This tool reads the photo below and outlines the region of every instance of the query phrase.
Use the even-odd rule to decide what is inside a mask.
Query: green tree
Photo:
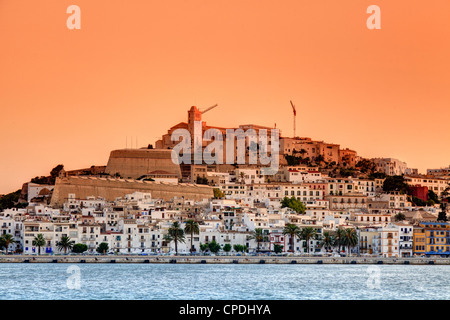
[[[374,162],[368,159],[361,159],[361,160],[357,162],[356,167],[358,169],[363,173],[365,173],[370,174],[375,172],[376,168],[376,166]]]
[[[184,231],[180,226],[179,222],[175,221],[172,225],[168,230],[168,236],[169,236],[168,240],[171,239],[175,244],[175,254],[178,255],[178,243],[184,243],[185,241],[185,236]]]
[[[433,202],[436,203],[440,203],[440,201],[438,195],[432,190],[428,190],[428,199],[435,201]]]
[[[14,243],[14,237],[10,234],[5,234],[0,237],[0,247],[5,248],[6,254],[8,254],[8,252],[10,244]]]
[[[72,252],[77,253],[82,253],[88,250],[88,248],[86,244],[80,243],[78,243],[73,245]]]
[[[222,249],[224,249],[222,250],[228,254],[231,250],[232,248],[231,244],[228,243],[224,245]]]
[[[300,158],[302,157],[297,157],[293,155],[289,155],[285,154],[284,156],[286,160],[288,165],[291,166],[296,166],[300,164],[302,159]]]
[[[72,249],[75,243],[75,242],[71,240],[68,236],[62,236],[60,241],[56,243],[56,245],[60,251],[64,250],[64,254],[66,254],[68,249]]]
[[[300,229],[297,225],[287,223],[289,224],[286,224],[283,230],[283,235],[289,235],[290,237],[290,250],[288,251],[294,252],[294,243],[295,237],[300,237]]]
[[[299,200],[292,196],[291,198],[285,197],[283,198],[281,202],[281,206],[282,208],[286,207],[290,208],[296,212],[296,213],[303,214],[305,213],[306,209],[305,205]]]
[[[197,176],[196,183],[197,184],[207,185],[208,183],[208,179],[205,177],[203,177]]]
[[[226,197],[225,196],[225,195],[219,188],[215,188],[213,189],[214,197],[214,198],[218,199]]]
[[[448,221],[447,214],[447,207],[449,199],[450,193],[450,183],[441,193],[440,207],[441,211],[439,212],[437,221],[441,221],[445,222]]]
[[[446,222],[448,220],[446,212],[446,203],[442,202],[440,205],[440,209],[441,209],[438,215],[437,221],[438,221]]]
[[[353,168],[340,168],[340,171],[339,172],[340,176],[345,177],[353,176],[354,178],[355,174],[355,169]]]
[[[215,253],[215,254],[218,253],[221,248],[219,244],[215,241],[212,241],[208,243],[208,247],[210,252]]]
[[[404,213],[400,212],[398,213],[394,216],[395,221],[402,221],[406,219],[406,217]]]
[[[109,249],[108,243],[104,242],[100,243],[96,249],[97,252],[102,254],[106,254],[106,253]]]
[[[40,255],[41,247],[46,245],[46,241],[43,234],[39,234],[35,236],[32,242],[32,245],[38,247],[38,255]]]
[[[20,189],[16,191],[5,195],[1,195],[0,198],[0,211],[2,211],[6,209],[15,208],[21,208],[25,207],[28,203],[21,203],[19,202],[21,193],[21,189]]]
[[[368,177],[370,178],[368,179],[384,179],[386,178],[386,174],[383,172],[377,172],[379,171],[371,173]]]
[[[320,154],[316,157],[315,157],[314,161],[318,164],[320,165],[322,162],[325,162],[325,159],[323,155]]]
[[[255,240],[257,243],[257,252],[261,251],[260,250],[260,243],[263,242],[267,242],[268,240],[268,236],[264,234],[262,229],[260,228],[255,228],[255,229],[248,237],[249,240]]]
[[[395,176],[389,176],[384,180],[383,187],[383,191],[386,192],[399,191],[399,192],[404,194],[408,194],[409,190],[409,186],[408,185],[405,181],[403,176],[402,175],[399,175]]]
[[[64,165],[60,164],[59,164],[51,170],[50,175],[50,179],[49,184],[50,184],[54,185],[56,181],[56,177],[58,177],[60,172],[60,171],[64,169]]]
[[[411,197],[411,202],[416,206],[426,206],[426,202],[419,198],[414,196]]]
[[[200,249],[202,253],[206,252],[208,249],[208,244],[200,244]]]
[[[184,231],[186,234],[190,234],[190,241],[191,239],[190,248],[190,253],[192,254],[195,250],[194,251],[193,240],[193,235],[196,234],[198,235],[200,231],[199,228],[199,224],[195,221],[191,219],[192,220],[189,220],[185,221],[185,226]]]
[[[300,239],[301,239],[306,241],[307,250],[308,255],[309,253],[309,244],[310,240],[315,238],[317,234],[317,230],[315,228],[309,227],[305,227],[301,229],[300,234]]]
[[[245,252],[247,249],[248,248],[244,245],[237,244],[233,246],[233,249],[237,252]]]
[[[273,248],[274,253],[278,254],[282,252],[283,250],[283,246],[278,244],[275,244]]]

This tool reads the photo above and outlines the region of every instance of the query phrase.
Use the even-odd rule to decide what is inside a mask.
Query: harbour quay
[[[71,264],[86,263],[121,263],[186,264],[368,264],[407,265],[450,265],[450,258],[424,257],[393,258],[377,257],[306,257],[264,256],[144,256],[122,255],[112,256],[108,255],[104,256],[85,256],[81,255],[77,256],[72,255],[68,256],[37,256],[15,255],[5,255],[0,257],[0,263],[67,263]]]

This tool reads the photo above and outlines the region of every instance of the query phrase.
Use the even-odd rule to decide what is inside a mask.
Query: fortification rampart
[[[124,149],[118,150],[111,151],[107,166],[105,172],[113,176],[117,174],[126,179],[128,178],[135,179],[151,173],[155,171],[164,171],[174,175],[179,178],[181,178],[181,174],[180,167],[172,161],[171,154],[172,150],[162,149]]]
[[[76,198],[84,199],[90,196],[105,198],[108,201],[112,201],[119,197],[136,192],[144,192],[151,193],[152,197],[169,200],[175,197],[195,200],[199,201],[204,199],[213,197],[213,188],[209,186],[192,184],[159,182],[149,181],[141,181],[130,179],[123,179],[77,176],[71,176],[67,177],[61,177],[57,178],[51,201],[51,206],[56,207],[61,207],[68,197],[69,194],[75,194]]]

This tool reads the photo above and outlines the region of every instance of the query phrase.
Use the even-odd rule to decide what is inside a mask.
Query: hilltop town
[[[115,254],[264,254],[268,253],[318,255],[367,255],[383,257],[450,256],[450,225],[447,220],[450,191],[450,168],[429,169],[426,174],[419,174],[417,169],[409,168],[405,162],[391,158],[363,158],[355,151],[337,144],[314,140],[307,137],[285,137],[279,134],[278,172],[271,175],[263,174],[264,164],[237,163],[238,153],[233,147],[233,163],[174,163],[171,152],[177,143],[171,138],[176,129],[183,129],[195,136],[194,122],[201,124],[201,136],[212,128],[225,134],[227,129],[252,130],[253,135],[272,128],[252,124],[242,125],[236,128],[224,128],[207,125],[202,119],[203,112],[193,106],[188,112],[188,121],[175,124],[156,143],[140,149],[124,149],[111,151],[107,165],[68,171],[61,164],[53,169],[49,177],[37,177],[24,184],[22,191],[7,196],[12,199],[0,204],[0,244],[4,253],[53,254],[92,252]],[[251,153],[247,142],[244,159],[248,160]],[[202,150],[208,147],[208,140],[201,143]]]

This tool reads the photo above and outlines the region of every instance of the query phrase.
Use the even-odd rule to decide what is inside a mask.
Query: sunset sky
[[[111,150],[125,147],[127,137],[140,147],[153,143],[173,125],[187,119],[187,110],[194,105],[203,108],[216,104],[220,105],[205,115],[204,120],[213,125],[228,127],[251,123],[280,128],[283,136],[293,136],[291,99],[297,107],[297,134],[355,149],[362,157],[394,157],[423,172],[428,168],[438,168],[450,165],[450,1],[319,0],[173,0],[161,1],[139,0],[0,0],[0,149],[0,193],[15,191],[34,176],[47,175],[56,164],[64,164],[67,170],[106,164]],[[366,8],[373,3],[381,8],[381,30],[368,30]],[[66,25],[68,5],[77,4],[81,10],[81,30],[69,30]]]

